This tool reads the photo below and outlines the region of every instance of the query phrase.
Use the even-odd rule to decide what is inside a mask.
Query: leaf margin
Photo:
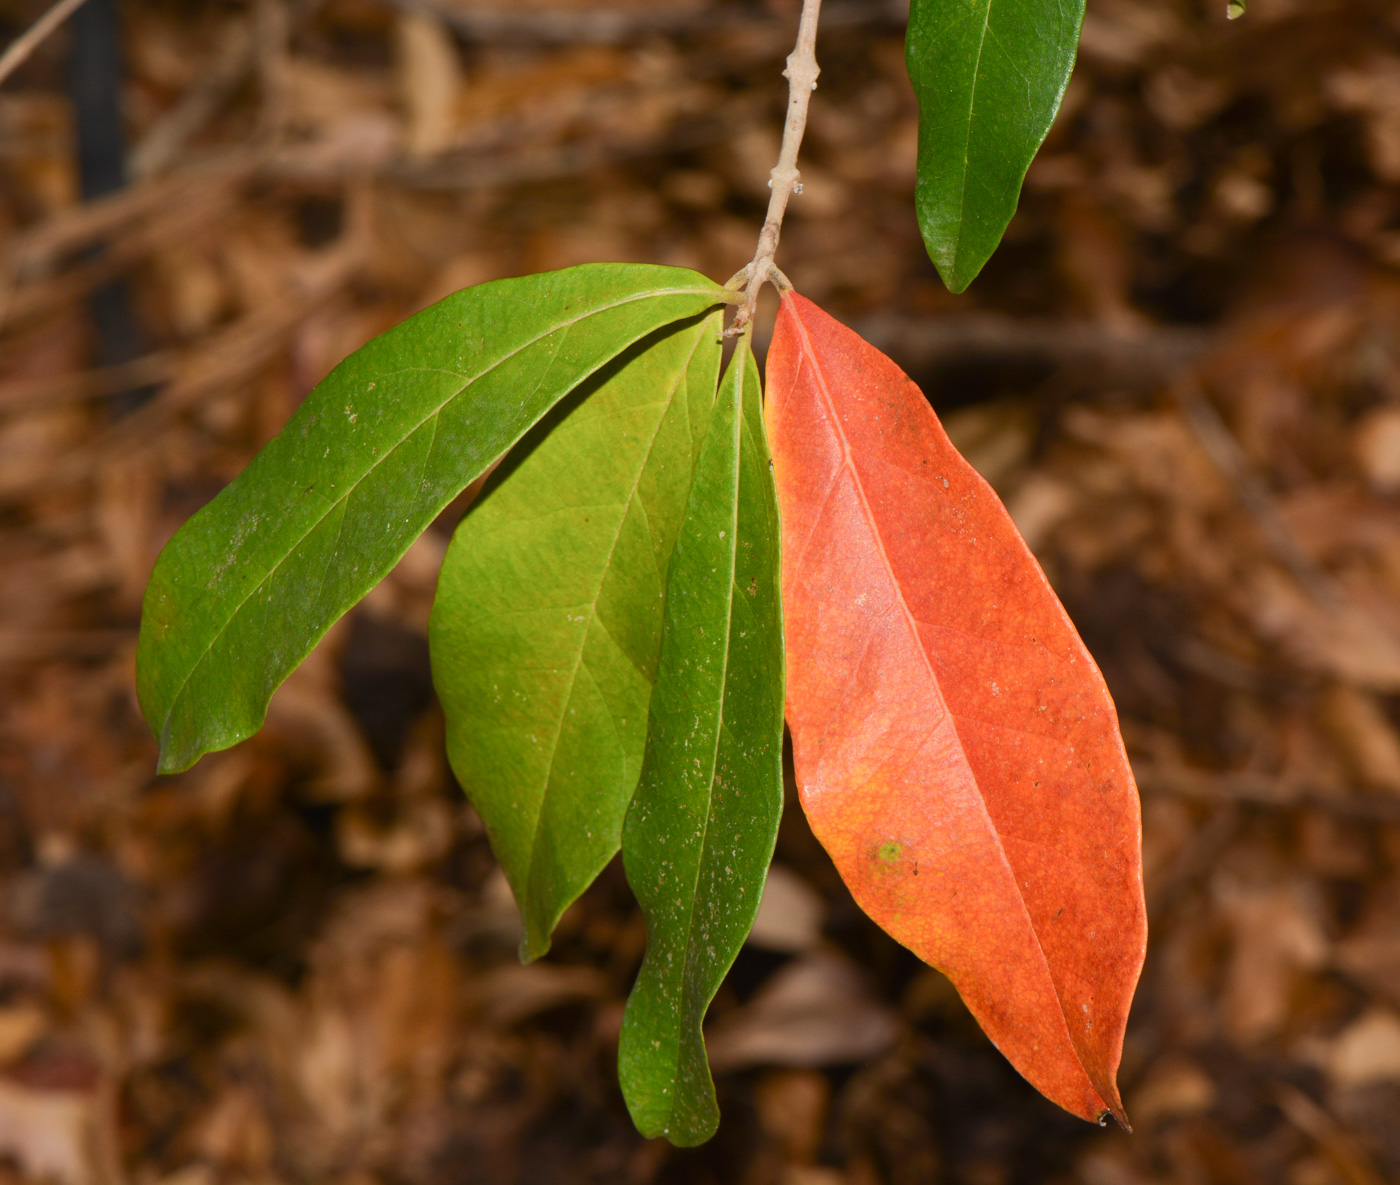
[[[403,321],[342,360],[308,396],[282,429],[233,481],[181,526],[159,555],[144,596],[136,665],[138,701],[160,744],[159,773],[177,773],[189,768],[204,754],[235,745],[263,727],[271,695],[339,618],[380,581],[441,510],[525,433],[556,402],[606,362],[657,327],[735,300],[737,296],[689,269],[627,264],[587,264],[559,271],[494,281],[458,292]],[[629,309],[646,300],[674,298],[681,307],[661,320],[645,321],[605,356],[586,364],[567,386],[486,445],[447,485],[455,487],[450,495],[434,497],[392,551],[381,557],[352,593],[278,653],[265,656],[260,683],[239,675],[240,691],[182,714],[193,718],[181,728],[182,705],[193,678],[256,595],[265,590],[271,603],[276,579],[301,553],[297,551],[331,516],[323,512],[253,584],[244,571],[234,588],[247,587],[209,637],[172,688],[168,684],[175,653],[188,647],[201,597],[218,602],[228,590],[213,587],[224,573],[247,565],[240,552],[260,528],[259,509],[273,501],[271,492],[285,487],[288,501],[299,492],[288,478],[306,458],[296,448],[320,434],[328,457],[336,441],[316,429],[322,413],[333,413],[349,387],[367,377],[361,372],[404,345],[415,348],[414,334],[452,349],[453,315],[473,313],[480,328],[492,299],[500,304],[529,298],[532,289],[551,295],[550,285],[585,288],[591,283],[607,284],[630,275],[671,281],[638,286],[626,297],[603,308]],[[474,385],[525,349],[561,331],[559,325],[473,375],[432,414],[439,415]],[[386,472],[375,461],[331,507],[345,507],[353,493],[374,474]],[[372,374],[431,373],[434,367],[390,367]],[[426,419],[392,445],[395,450],[423,428]],[[317,479],[299,493],[303,500],[313,493]],[[267,531],[284,530],[289,514]],[[564,328],[560,346],[567,344],[570,330]],[[319,585],[324,590],[330,564]]]
[[[1052,600],[1078,651],[1071,663],[1084,659],[1087,666],[1081,673],[1087,676],[1095,696],[1101,693],[1112,736],[1103,754],[1119,763],[1122,817],[1118,821],[1127,830],[1118,840],[1133,844],[1126,865],[1118,870],[1127,877],[1124,918],[1126,922],[1121,948],[1107,956],[1114,973],[1114,997],[1109,1004],[1108,1019],[1114,1023],[1100,1030],[1110,1037],[1104,1065],[1092,1065],[1083,1056],[1079,1043],[1070,1033],[1071,1011],[1087,1032],[1100,1020],[1097,997],[1093,995],[1095,1015],[1081,1017],[1064,1002],[1057,982],[1054,986],[1055,1014],[1064,1028],[1065,1050],[1073,1060],[1083,1084],[1074,1087],[1080,1098],[1068,1093],[1060,1098],[1044,1085],[1047,1079],[1039,1062],[1029,1068],[1019,1059],[1027,1054],[1026,1044],[1014,1028],[1005,1028],[1005,999],[980,999],[980,1008],[967,992],[983,985],[973,983],[963,984],[965,968],[946,968],[928,954],[930,935],[901,923],[902,934],[889,926],[890,914],[907,908],[910,897],[924,897],[935,878],[944,878],[948,872],[936,862],[926,860],[925,871],[933,870],[933,877],[926,876],[922,881],[909,880],[909,856],[914,855],[913,876],[918,878],[917,848],[907,851],[901,850],[914,841],[918,828],[910,827],[910,839],[899,836],[897,842],[881,842],[881,836],[890,837],[890,832],[875,832],[874,820],[882,804],[875,801],[874,792],[878,787],[875,764],[861,767],[862,778],[859,808],[852,813],[871,838],[869,842],[853,843],[829,817],[817,817],[831,809],[831,801],[841,788],[826,775],[813,782],[804,766],[820,764],[820,759],[833,742],[826,724],[819,724],[816,743],[800,717],[794,710],[793,686],[802,682],[804,675],[790,677],[788,718],[793,737],[794,754],[800,799],[817,837],[832,856],[842,876],[864,912],[902,944],[948,975],[988,1034],[1023,1076],[1049,1097],[1070,1112],[1092,1120],[1112,1112],[1122,1125],[1129,1129],[1116,1083],[1129,1007],[1142,970],[1146,939],[1146,912],[1142,889],[1140,801],[1117,724],[1116,712],[1101,675],[1034,558],[1015,529],[995,493],[948,441],[940,425],[937,430],[953,463],[962,470],[968,483],[996,504],[1040,589]],[[862,357],[846,377],[860,391],[839,411],[828,390],[818,417],[845,437],[847,429],[839,426],[852,418],[851,409],[858,404],[861,414],[853,418],[858,425],[884,415],[893,424],[903,426],[908,413],[891,402],[887,410],[880,405],[878,392],[870,385],[880,381],[876,372],[887,367],[917,398],[917,406],[938,425],[922,394],[894,362],[810,301],[793,293],[785,293],[779,316],[791,318],[796,330],[781,325],[775,333],[769,356],[770,393],[766,408],[777,462],[780,498],[784,489],[785,448],[791,450],[797,445],[783,441],[784,431],[779,422],[785,413],[786,395],[782,387],[785,379],[794,387],[803,368],[810,366],[818,370],[817,386],[829,387],[815,349],[797,350],[801,357],[796,363],[782,358],[786,348],[783,337],[808,339],[808,329],[797,310],[804,305],[838,334],[854,341],[877,358]],[[934,473],[918,471],[917,465],[896,463],[871,450],[868,439],[860,449],[843,440],[839,450],[845,457],[844,464],[852,464],[852,457],[868,455],[874,463],[909,478],[927,482]],[[822,487],[826,492],[821,498],[810,501],[809,506],[819,506],[810,524],[804,524],[808,533],[792,568],[785,567],[784,584],[809,577],[797,570],[815,537],[821,514],[825,512],[839,478]],[[1050,967],[1046,952],[1040,945],[1044,938],[1030,918],[1029,899],[1021,896],[1021,886],[1017,881],[1025,869],[1019,866],[1009,881],[1033,929],[1038,957]],[[939,820],[936,830],[947,831],[951,826],[944,801],[948,792],[941,786],[936,795],[939,806],[927,820]],[[990,524],[984,523],[971,528],[987,549],[996,535]],[[992,1030],[999,1025],[1007,1039],[1021,1042],[1019,1057],[1005,1048]],[[903,823],[884,816],[883,826],[902,830],[914,816],[905,807],[900,813]],[[804,440],[799,452],[789,452],[789,456],[812,456],[822,445]],[[869,660],[872,672],[884,658],[868,655],[863,649],[860,660],[862,668]],[[859,735],[868,739],[874,736],[868,720],[862,719]],[[784,527],[799,530],[800,513],[794,513]],[[789,652],[801,655],[803,646],[789,637]],[[883,563],[890,580],[896,580],[894,568],[887,558]],[[802,617],[795,605],[789,607],[788,622]],[[954,710],[944,702],[942,690],[936,696],[944,711],[951,714]],[[862,607],[862,615],[869,612],[863,594],[853,603]],[[1086,1106],[1083,1090],[1090,1090],[1096,1105]],[[859,497],[868,515],[871,504],[862,490]],[[914,764],[908,761],[897,769],[901,776]],[[988,685],[992,698],[1000,695],[994,682]],[[966,897],[957,907],[958,911],[971,908]],[[1088,756],[1075,757],[1088,771]],[[942,470],[945,490],[951,469]],[[981,806],[990,823],[990,812],[984,799]],[[912,627],[917,615],[905,608]],[[975,716],[965,717],[973,724],[984,723]],[[826,607],[834,618],[838,616],[833,605]],[[775,375],[774,368],[785,366],[789,369]],[[954,627],[949,627],[951,634],[960,632]],[[905,436],[898,426],[896,430],[901,438]],[[1038,1059],[1039,1047],[1032,1042]],[[1096,710],[1087,719],[1097,716]]]
[[[1070,26],[1056,29],[1055,56],[1048,73],[1055,81],[1032,99],[1039,111],[1014,113],[998,109],[994,95],[992,116],[1020,135],[1008,161],[996,162],[980,174],[973,166],[974,148],[984,147],[974,136],[974,120],[988,42],[993,34],[993,15],[1009,7],[1051,9],[1046,0],[973,0],[985,6],[981,35],[977,38],[970,89],[953,80],[963,46],[953,46],[948,30],[956,18],[947,0],[912,0],[906,43],[906,67],[919,107],[915,202],[918,224],[929,256],[950,292],[963,293],[995,252],[1017,208],[1024,179],[1058,114],[1075,64],[1085,12],[1085,0],[1070,0]],[[945,185],[941,165],[957,149],[947,132],[963,123],[961,115],[947,116],[950,97],[967,90],[967,132],[961,150],[961,173],[955,181],[957,214],[951,213],[950,193],[938,193]],[[1002,173],[983,200],[990,213],[977,233],[978,242],[967,248],[965,235],[969,227],[968,190],[973,181],[985,188],[988,173]],[[1030,73],[1008,58],[1011,67],[1025,82],[1029,101],[1034,84]],[[1054,12],[1063,15],[1064,0],[1056,0]],[[1038,32],[1049,23],[1043,20],[1035,25]]]
[[[448,719],[447,739],[450,764],[485,824],[495,853],[519,902],[525,929],[519,954],[523,962],[533,961],[548,951],[553,930],[564,910],[593,880],[619,848],[623,820],[640,772],[647,717],[647,704],[640,706],[636,765],[622,790],[615,828],[589,829],[595,858],[580,882],[559,886],[540,883],[538,853],[549,822],[547,814],[556,785],[552,776],[580,675],[590,670],[585,660],[596,623],[622,654],[626,652],[602,620],[601,603],[610,592],[609,581],[618,575],[613,564],[633,506],[638,506],[650,530],[656,512],[639,499],[660,437],[668,430],[667,415],[672,411],[684,418],[688,433],[694,431],[691,387],[696,384],[696,361],[707,374],[698,377],[702,388],[706,383],[711,404],[720,367],[722,319],[718,310],[689,322],[677,322],[636,343],[564,398],[521,440],[528,452],[517,451],[493,474],[481,496],[458,525],[443,565],[429,626],[434,682]],[[462,743],[477,742],[487,726],[471,714],[472,694],[452,685],[464,662],[473,624],[488,631],[498,623],[492,618],[478,617],[475,606],[464,599],[460,610],[449,598],[469,597],[469,589],[458,587],[472,576],[477,563],[493,563],[488,541],[486,556],[466,551],[503,532],[528,527],[529,518],[501,518],[527,490],[518,482],[537,480],[543,472],[537,465],[560,461],[555,454],[569,448],[572,437],[596,422],[592,404],[609,383],[629,380],[629,368],[655,364],[662,351],[683,345],[686,333],[694,338],[667,400],[667,410],[660,415],[638,461],[636,474],[599,572],[599,585],[587,609],[589,620],[581,632],[572,680],[561,704],[545,782],[540,792],[531,833],[530,851],[522,874],[512,853],[503,850],[504,832],[497,820],[506,792],[514,809],[524,793],[518,775],[491,786],[496,801],[483,801],[479,784],[494,781],[494,769],[480,777],[481,762],[469,762]],[[692,443],[675,525],[678,531],[689,491],[697,443]],[[471,662],[465,680],[492,678],[484,672],[495,669]],[[664,610],[665,572],[660,571],[657,610]],[[610,697],[606,696],[611,725],[623,745]],[[659,651],[662,623],[659,611],[655,620],[655,644]],[[576,472],[565,467],[568,479],[556,478],[557,464],[547,480],[573,480]],[[557,578],[559,559],[546,545]],[[515,567],[512,580],[529,580]],[[500,696],[503,686],[492,679],[492,689]],[[526,556],[515,561],[528,567],[532,561]],[[616,364],[620,369],[604,378],[605,371]],[[514,559],[521,555],[519,548],[508,553]],[[645,692],[650,700],[651,679]],[[684,389],[683,402],[676,401]]]
[[[689,896],[680,984],[674,983],[674,934],[658,935],[662,900],[669,897],[660,868],[672,866],[685,838],[675,820],[676,787],[689,772],[689,739],[678,745],[659,718],[672,692],[689,706],[695,701],[683,690],[696,656],[678,657],[685,628],[680,615],[696,608],[671,599],[681,592],[691,601],[704,584],[702,574],[673,567],[668,577],[666,629],[643,770],[623,830],[623,856],[626,875],[647,919],[647,950],[624,1013],[618,1052],[619,1081],[635,1125],[648,1138],[663,1136],[678,1147],[695,1146],[711,1138],[720,1116],[701,1029],[704,1015],[756,919],[783,809],[784,654],[778,509],[760,403],[761,383],[745,334],[720,386],[734,386],[734,500],[729,553],[733,563],[725,585],[727,630],[723,640],[724,666],[714,710],[714,749],[694,864],[695,886]],[[767,645],[772,706],[768,803],[759,802],[750,785],[733,790],[750,812],[735,835],[735,849],[711,848],[711,830],[722,814],[720,769],[728,771],[742,743],[726,714],[737,670],[730,664],[737,640],[742,648],[749,631],[737,628],[735,606],[751,612],[747,596],[770,614],[746,649]],[[722,937],[705,930],[705,949],[697,955],[696,913],[703,905],[715,916],[723,906]],[[756,522],[743,523],[749,498],[766,520],[767,555],[744,534],[759,531]],[[707,437],[725,427],[718,399]],[[670,1074],[655,1065],[658,1052],[664,1063],[673,1044],[676,1056]],[[687,515],[687,527],[704,528],[701,514]],[[701,884],[708,867],[709,893],[702,895]],[[747,877],[735,901],[734,883]],[[678,759],[667,767],[666,749]],[[750,570],[752,565],[767,566],[765,573]],[[747,570],[751,583],[739,589]],[[670,997],[678,985],[683,998]]]

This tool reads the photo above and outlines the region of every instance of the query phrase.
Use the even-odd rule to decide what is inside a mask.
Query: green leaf
[[[660,659],[642,773],[622,834],[626,875],[646,915],[649,947],[623,1019],[618,1073],[632,1116],[641,1133],[688,1147],[711,1137],[719,1119],[701,1031],[704,1014],[754,922],[782,811],[783,652],[778,559],[778,517],[769,456],[763,431],[757,370],[744,341],[726,373],[696,467],[686,518],[672,558]]]
[[[1024,176],[1052,123],[1071,74],[1084,13],[1084,0],[912,0],[906,45],[907,66],[920,109],[916,207],[925,244],[945,283],[954,293],[963,291],[993,253],[1014,213]]]
[[[481,817],[522,909],[526,927],[520,954],[528,961],[546,952],[558,917],[617,852],[624,816],[640,770],[664,612],[665,576],[690,489],[693,462],[713,404],[720,361],[721,318],[718,313],[640,344],[559,405],[493,478],[486,493],[460,524],[444,562],[429,630],[434,676],[447,716],[449,759]]]
[[[284,429],[227,488],[178,532],[161,554],[146,593],[137,661],[138,690],[143,712],[159,739],[161,772],[185,770],[206,752],[228,747],[260,728],[272,693],[339,617],[381,579],[440,511],[567,392],[633,343],[666,324],[701,313],[728,298],[721,288],[692,271],[652,266],[601,264],[486,284],[456,294],[407,320],[344,360],[310,395]]]

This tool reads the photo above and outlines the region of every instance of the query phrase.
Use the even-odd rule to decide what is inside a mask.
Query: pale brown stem
[[[789,81],[789,100],[779,159],[770,174],[771,197],[753,260],[749,265],[744,304],[727,333],[739,333],[752,317],[759,291],[769,274],[778,244],[783,220],[790,197],[802,189],[797,159],[806,124],[810,99],[820,72],[815,56],[815,43],[821,0],[804,0],[796,43],[788,58],[784,73]]]
[[[9,46],[0,58],[0,83],[9,76],[31,55],[35,48],[72,14],[85,0],[59,0]]]

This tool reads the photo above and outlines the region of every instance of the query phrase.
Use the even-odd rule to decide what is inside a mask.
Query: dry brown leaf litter
[[[77,204],[59,37],[0,93],[0,1175],[69,1185],[354,1182],[1000,1183],[1354,1185],[1400,1180],[1400,212],[1400,15],[1391,3],[1260,0],[1227,25],[1222,4],[1091,0],[1079,70],[1001,252],[964,299],[943,293],[920,247],[910,205],[916,125],[895,15],[884,4],[830,1],[800,196],[785,231],[781,263],[800,289],[882,341],[930,392],[959,442],[1003,494],[1105,668],[1141,782],[1152,945],[1124,1062],[1134,1135],[1097,1131],[1059,1115],[1018,1080],[975,1029],[950,987],[862,919],[795,811],[788,812],[765,916],[712,1012],[724,1126],[707,1148],[681,1154],[632,1133],[614,1081],[615,1037],[646,934],[616,867],[564,918],[554,956],[526,969],[514,962],[519,919],[478,824],[448,776],[423,635],[449,522],[436,527],[281,689],[261,735],[175,779],[152,779],[154,748],[134,706],[130,677],[141,590],[159,545],[241,467],[339,357],[417,308],[469,283],[594,259],[661,260],[726,278],[751,255],[779,130],[793,4],[389,4],[348,0],[173,5],[136,0],[125,7],[133,187],[90,207]],[[98,364],[83,302],[99,283],[130,276],[145,342],[134,362]],[[120,417],[111,397],[148,386],[155,397]],[[13,2],[3,14],[17,31],[38,8]]]

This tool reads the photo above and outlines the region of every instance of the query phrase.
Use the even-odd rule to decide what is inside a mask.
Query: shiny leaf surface
[[[634,1121],[645,1136],[665,1136],[678,1145],[696,1145],[713,1135],[719,1116],[701,1031],[704,1014],[754,922],[782,810],[783,665],[776,502],[761,413],[758,372],[744,340],[726,373],[695,471],[686,516],[671,564],[661,653],[642,774],[622,832],[627,877],[644,910],[649,935],[645,959],[624,1017],[619,1050],[619,1075]]]
[[[486,492],[459,525],[444,562],[429,632],[434,678],[446,712],[450,764],[480,815],[521,907],[525,923],[522,957],[530,960],[546,952],[556,920],[618,850],[623,820],[641,768],[650,700],[661,639],[666,574],[690,489],[692,466],[713,406],[719,369],[721,321],[717,313],[639,345],[559,404],[489,481]]]
[[[948,287],[956,293],[965,289],[993,253],[1014,213],[1025,173],[1055,118],[1072,70],[1084,13],[1084,0],[912,0],[906,44],[907,66],[920,108],[916,196],[918,218],[928,252]]]
[[[991,1039],[1030,1082],[1065,1109],[1090,1120],[1109,1110],[1125,1122],[1116,1082],[1124,1029],[1145,946],[1138,799],[1107,690],[1095,665],[993,491],[954,450],[922,394],[894,363],[799,295],[784,297],[767,365],[767,416],[783,525],[783,590],[788,662],[787,711],[801,799],[809,821],[862,908],[899,941],[949,976]]]
[[[465,290],[410,318],[348,357],[311,393],[285,427],[236,480],[182,527],[162,552],[146,592],[137,662],[141,709],[161,742],[160,771],[184,770],[206,752],[231,746],[260,728],[272,693],[334,622],[384,576],[438,513],[565,394],[633,343],[667,324],[700,314],[727,299],[722,289],[692,271],[654,266],[601,264],[491,283]]]

